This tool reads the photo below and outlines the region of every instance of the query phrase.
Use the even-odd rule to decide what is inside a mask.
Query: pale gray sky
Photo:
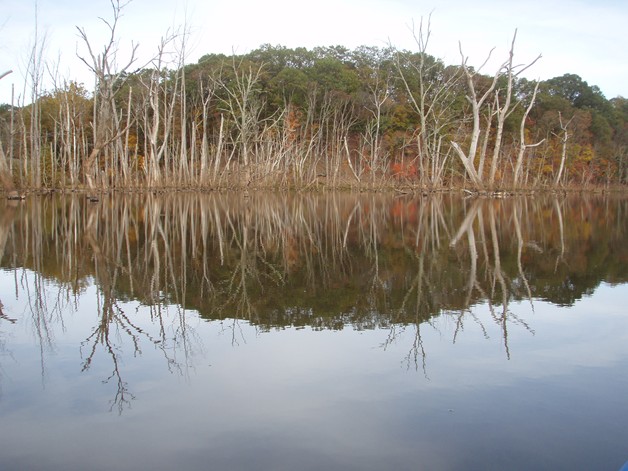
[[[213,52],[244,53],[265,43],[287,47],[341,45],[353,48],[360,45],[383,46],[390,42],[397,47],[417,50],[408,27],[432,13],[432,34],[429,52],[449,64],[461,62],[458,47],[459,40],[471,64],[478,66],[494,46],[494,64],[489,63],[484,72],[493,74],[498,63],[505,60],[514,31],[518,29],[515,56],[516,62],[527,63],[541,53],[544,57],[526,73],[526,77],[546,79],[566,73],[578,74],[591,85],[598,85],[607,98],[628,94],[628,2],[621,0],[535,0],[521,1],[477,0],[473,1],[399,0],[320,0],[308,3],[283,0],[203,0],[133,0],[125,9],[119,25],[120,63],[128,55],[132,41],[139,44],[141,58],[146,59],[154,54],[160,39],[168,30],[187,23],[191,30],[187,62],[194,62],[204,54]],[[24,94],[24,70],[35,36],[36,17],[38,37],[47,36],[46,57],[49,64],[56,64],[60,77],[81,81],[91,90],[91,78],[86,67],[76,59],[76,52],[86,53],[77,35],[76,26],[84,27],[96,47],[104,44],[106,30],[100,18],[111,19],[110,0],[0,0],[0,73],[13,68],[14,73],[0,80],[0,102],[10,102],[12,83],[18,96]]]

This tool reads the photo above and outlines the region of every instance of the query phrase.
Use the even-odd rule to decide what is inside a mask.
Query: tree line
[[[418,50],[363,46],[352,50],[341,46],[308,49],[266,45],[244,54],[209,54],[186,66],[186,32],[176,31],[164,36],[150,62],[137,68],[136,46],[129,47],[127,60],[122,63],[116,29],[123,8],[113,0],[113,18],[105,22],[111,34],[103,46],[93,45],[86,30],[78,29],[84,52],[80,57],[95,79],[93,91],[72,80],[55,77],[53,90],[40,90],[44,71],[40,49],[34,47],[29,65],[30,103],[0,105],[0,182],[6,191],[25,189],[86,189],[173,188],[218,189],[241,188],[385,188],[498,190],[599,185],[625,185],[628,181],[628,100],[622,97],[606,99],[600,89],[572,73],[536,83],[521,76],[536,60],[520,66],[515,59],[516,31],[508,54],[494,72],[485,73],[486,64],[472,67],[460,44],[460,63],[449,65],[429,54],[430,24],[422,21],[413,32]]]

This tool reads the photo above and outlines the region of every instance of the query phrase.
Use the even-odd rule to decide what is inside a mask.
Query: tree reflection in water
[[[401,333],[411,331],[413,338],[404,362],[427,375],[427,356],[420,329],[438,327],[439,318],[456,319],[452,341],[456,343],[469,321],[478,324],[487,338],[488,331],[477,311],[487,309],[493,322],[499,326],[506,354],[510,358],[509,329],[516,326],[535,333],[525,319],[524,301],[533,309],[535,298],[568,305],[602,283],[627,281],[626,200],[612,197],[519,197],[505,200],[465,199],[447,194],[424,198],[406,196],[338,194],[254,194],[250,196],[235,194],[114,195],[95,204],[78,197],[62,196],[33,198],[21,204],[2,202],[0,222],[0,263],[15,272],[15,290],[27,296],[32,323],[41,347],[43,373],[45,351],[54,348],[53,325],[65,323],[64,314],[76,309],[88,286],[96,286],[98,319],[81,346],[83,371],[91,368],[98,351],[110,359],[111,373],[103,381],[117,384],[112,406],[121,413],[134,397],[124,377],[122,355],[139,356],[148,345],[160,352],[169,371],[187,376],[195,353],[203,344],[190,321],[189,311],[198,312],[202,319],[220,320],[231,333],[233,343],[239,342],[239,322],[246,321],[261,331],[291,327],[318,329],[385,329],[389,332],[381,345],[384,349],[399,341]],[[149,310],[149,319],[127,312],[132,302]],[[16,322],[0,309],[0,322]],[[50,299],[44,288],[52,284],[57,294]],[[124,352],[125,339],[133,351]],[[19,275],[27,270],[34,274],[29,277]]]

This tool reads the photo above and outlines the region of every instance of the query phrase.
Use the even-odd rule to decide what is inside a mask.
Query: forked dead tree
[[[92,150],[83,163],[83,175],[85,182],[90,190],[94,189],[95,167],[99,157],[106,147],[122,137],[126,133],[126,128],[122,128],[119,113],[114,100],[119,85],[119,81],[135,62],[138,45],[132,43],[130,56],[127,62],[121,67],[117,68],[118,48],[117,27],[124,8],[130,1],[122,3],[118,0],[111,0],[113,18],[109,21],[101,18],[109,32],[109,37],[101,52],[97,52],[93,47],[84,28],[77,27],[79,35],[87,49],[89,56],[83,57],[77,53],[78,58],[94,73],[95,83],[95,90],[93,98],[94,107],[92,124],[93,136]]]
[[[486,101],[493,93],[495,89],[502,70],[506,63],[502,64],[494,75],[492,81],[489,86],[480,97],[476,88],[475,78],[490,59],[493,50],[491,50],[483,64],[475,71],[467,65],[468,59],[463,53],[461,42],[459,48],[462,60],[462,69],[466,79],[468,88],[468,93],[466,97],[472,108],[472,122],[473,124],[471,136],[468,147],[465,152],[457,142],[453,141],[450,143],[459,157],[473,186],[479,189],[485,187],[484,182],[476,167],[475,160],[477,153],[479,140],[481,133],[481,111],[483,106]]]
[[[451,144],[459,157],[472,184],[475,188],[480,189],[494,185],[499,162],[505,121],[514,109],[512,102],[513,83],[516,78],[540,59],[541,54],[527,65],[517,65],[513,64],[515,42],[517,33],[515,29],[507,61],[503,62],[494,75],[490,84],[481,96],[477,90],[476,80],[481,70],[488,62],[492,54],[492,49],[483,63],[476,71],[467,65],[468,59],[464,54],[460,43],[459,48],[462,60],[462,69],[467,81],[468,93],[465,97],[472,107],[472,131],[467,150],[463,150],[459,143],[452,140]],[[494,113],[497,117],[497,125],[495,130],[493,154],[488,183],[483,174],[483,157],[478,168],[475,163],[481,131],[481,117],[484,105],[489,97],[494,94],[494,102],[489,105],[487,128],[484,142],[490,141],[491,118]],[[522,126],[525,126],[525,121],[536,96],[536,90],[522,120]],[[506,90],[497,89],[500,77],[506,77]],[[521,164],[518,164],[515,174],[515,183],[519,180]],[[517,163],[523,156],[520,149],[520,154],[517,159]],[[523,150],[532,145],[523,145]],[[500,92],[504,95],[500,100]]]
[[[517,77],[541,58],[541,55],[537,56],[533,61],[524,66],[513,64],[515,42],[517,34],[517,30],[515,30],[512,41],[508,60],[505,65],[503,74],[506,76],[507,82],[503,103],[500,107],[500,90],[496,91],[495,96],[497,123],[495,142],[491,164],[489,178],[489,186],[495,185],[495,179],[500,156],[503,137],[503,131],[505,122],[517,105],[511,106],[512,100],[513,82]],[[522,132],[525,125],[525,121],[530,110],[534,103],[536,95],[536,88],[532,98],[522,120]],[[519,177],[520,163],[515,172],[515,184]]]
[[[569,125],[573,119],[573,117],[566,122],[563,121],[562,114],[559,112],[558,114],[560,126],[562,132],[561,137],[562,148],[560,165],[554,181],[554,185],[557,186],[560,184],[561,178],[563,174],[567,153],[567,145],[568,141],[571,136],[568,130]]]
[[[534,144],[526,144],[525,139],[525,126],[527,118],[534,104],[538,90],[539,82],[536,83],[536,84],[529,104],[525,111],[520,124],[520,138],[519,149],[516,161],[513,179],[513,184],[516,188],[518,184],[521,176],[523,160],[526,149],[539,146],[546,140],[544,139]]]

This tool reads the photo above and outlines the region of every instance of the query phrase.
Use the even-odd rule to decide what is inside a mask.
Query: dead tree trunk
[[[481,125],[480,112],[483,105],[486,100],[494,91],[504,65],[503,64],[495,74],[491,83],[487,90],[479,98],[475,86],[475,77],[489,60],[492,53],[492,49],[483,65],[475,71],[470,69],[467,64],[468,58],[463,55],[461,43],[459,49],[462,60],[462,69],[467,81],[468,90],[467,101],[471,104],[472,110],[473,127],[468,149],[466,153],[458,143],[452,141],[452,146],[459,157],[473,186],[479,189],[484,188],[484,183],[482,177],[478,172],[474,163],[477,152],[478,144],[481,132]]]
[[[140,79],[145,88],[147,99],[144,125],[148,141],[149,151],[149,160],[147,168],[149,185],[156,185],[162,181],[161,167],[168,147],[170,135],[173,128],[176,101],[179,88],[179,73],[175,74],[174,81],[169,83],[167,76],[167,65],[165,61],[166,49],[177,35],[169,35],[161,40],[157,55],[153,62],[154,67],[147,82]]]
[[[520,178],[524,154],[527,148],[539,146],[546,140],[544,139],[534,144],[525,144],[525,126],[527,118],[534,104],[539,84],[537,81],[533,94],[521,120],[520,129],[520,140],[519,149],[516,162],[513,179],[513,186],[517,187]]]
[[[495,141],[488,182],[489,187],[494,185],[501,149],[504,125],[507,118],[514,108],[511,107],[513,82],[516,77],[540,59],[540,55],[524,67],[513,65],[514,49],[517,33],[515,29],[508,58],[499,68],[493,77],[491,84],[481,97],[478,97],[475,86],[475,78],[490,58],[491,53],[477,71],[472,71],[467,65],[467,58],[463,55],[461,45],[460,52],[462,59],[462,69],[466,77],[469,92],[466,97],[472,107],[473,128],[468,149],[466,153],[457,142],[451,142],[454,149],[458,155],[473,185],[480,190],[485,186],[483,174],[475,166],[475,161],[481,130],[481,123],[480,116],[483,105],[489,95],[495,93],[495,112],[497,119]],[[505,75],[507,79],[504,100],[500,105],[500,90],[496,90],[498,79]],[[487,126],[489,128],[493,111],[489,106],[489,120]],[[479,168],[483,170],[483,157]]]
[[[89,58],[78,56],[81,61],[91,70],[95,78],[94,107],[94,114],[92,123],[93,133],[93,143],[91,152],[83,163],[83,175],[85,182],[90,190],[94,190],[94,172],[98,158],[105,148],[125,134],[126,129],[121,129],[114,100],[116,92],[119,87],[119,80],[135,61],[138,45],[132,45],[130,57],[124,66],[117,71],[113,70],[116,65],[118,41],[116,29],[124,6],[119,0],[110,0],[113,12],[113,20],[109,22],[103,19],[109,31],[109,38],[102,51],[98,53],[93,49],[85,29],[77,27],[79,35],[87,49]]]
[[[507,78],[507,84],[503,106],[500,109],[499,102],[499,90],[496,94],[497,110],[497,125],[495,143],[491,165],[489,179],[489,186],[495,185],[495,178],[499,160],[503,136],[503,129],[506,120],[515,108],[511,108],[513,80],[540,59],[541,55],[537,56],[532,62],[523,67],[513,65],[514,49],[517,33],[516,29],[512,41],[508,60],[505,64],[505,74]],[[526,112],[522,122],[524,123],[536,96],[536,90],[535,88],[534,96]],[[515,181],[519,178],[520,163],[518,168],[515,172]]]
[[[12,173],[10,167],[7,162],[3,147],[0,141],[0,183],[5,191],[11,196],[15,196],[15,186],[14,186]],[[1,74],[0,75],[0,80],[11,73],[12,73],[12,69]]]
[[[561,113],[559,111],[559,121],[562,132],[562,138],[561,136],[562,146],[561,159],[558,172],[555,179],[554,183],[555,187],[559,185],[561,178],[563,174],[565,164],[567,151],[567,145],[570,135],[568,132],[568,127],[571,122],[573,117],[564,124]]]
[[[9,198],[16,197],[17,195],[14,184],[12,175],[6,160],[6,156],[2,146],[2,142],[0,142],[0,184],[4,190],[8,194]]]

